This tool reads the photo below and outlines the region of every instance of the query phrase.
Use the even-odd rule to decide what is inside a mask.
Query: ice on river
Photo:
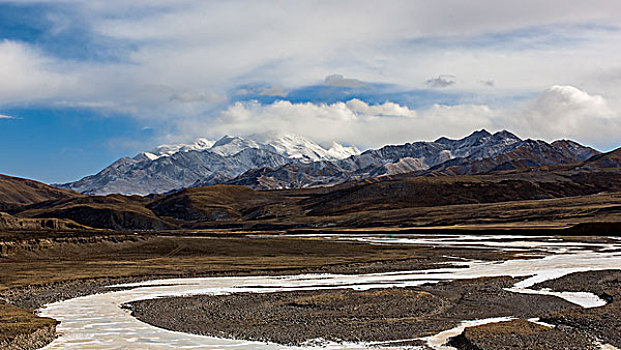
[[[536,283],[563,276],[575,272],[621,268],[621,250],[610,252],[602,252],[601,245],[584,244],[580,249],[558,250],[557,244],[547,251],[548,256],[535,259],[518,259],[501,262],[470,261],[466,263],[467,267],[452,267],[427,270],[355,275],[319,274],[309,274],[286,276],[268,276],[197,278],[157,280],[125,285],[137,288],[77,298],[50,304],[40,310],[38,314],[61,320],[58,331],[62,335],[44,349],[197,349],[301,349],[309,347],[292,347],[275,344],[208,337],[169,331],[148,325],[132,317],[121,305],[137,300],[171,296],[203,294],[222,294],[240,292],[265,293],[283,291],[329,289],[346,287],[361,290],[373,288],[404,287],[449,280],[501,276],[531,276],[509,289],[514,292],[553,295],[585,307],[601,306],[603,301],[591,293],[573,293],[535,290],[529,289]],[[483,246],[500,247],[501,243],[495,238],[492,243],[479,237],[468,239],[460,238],[453,240],[445,238],[441,244],[459,244],[467,240],[469,245],[476,245],[475,239]],[[453,329],[425,339],[434,349],[448,349],[441,344],[446,340],[445,335],[454,333],[460,329]],[[324,343],[322,349],[363,349],[372,344]],[[426,239],[425,243],[418,239],[417,244],[439,244],[438,240]],[[527,244],[542,249],[543,244],[534,244],[531,237]],[[382,237],[368,237],[369,241],[379,241]],[[621,242],[613,244],[617,248],[621,248]],[[515,240],[507,246],[515,247]],[[579,244],[571,243],[574,248]]]

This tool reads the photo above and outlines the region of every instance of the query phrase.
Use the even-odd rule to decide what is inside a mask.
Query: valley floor
[[[36,348],[49,341],[55,320],[35,316],[32,311],[48,303],[111,290],[108,285],[166,278],[245,275],[289,275],[307,273],[361,274],[434,269],[457,266],[466,261],[504,261],[510,259],[533,259],[542,257],[542,252],[535,249],[527,254],[522,250],[501,249],[437,244],[372,244],[353,240],[362,233],[371,234],[379,231],[359,231],[341,232],[296,231],[297,236],[255,236],[223,231],[199,232],[169,232],[145,234],[90,232],[4,233],[0,253],[0,298],[0,344],[17,344],[15,349]],[[291,332],[270,333],[279,328],[263,327],[260,335],[252,335],[244,325],[253,324],[253,317],[243,316],[248,321],[227,335],[252,339],[260,338],[287,343],[298,343],[318,334],[340,339],[381,341],[399,339],[398,330],[417,329],[411,323],[403,329],[402,314],[395,318],[388,332],[381,320],[361,319],[358,331],[367,334],[365,338],[343,326],[351,321],[337,312],[355,304],[368,305],[368,299],[380,295],[385,305],[385,312],[402,311],[398,306],[403,298],[430,299],[442,306],[443,313],[434,314],[416,334],[427,334],[452,327],[463,319],[493,316],[500,307],[502,315],[541,316],[543,311],[576,310],[559,298],[536,296],[536,300],[545,300],[539,313],[525,309],[516,312],[515,305],[525,305],[534,299],[525,295],[511,296],[509,292],[500,293],[506,299],[494,300],[496,309],[482,308],[506,284],[515,282],[511,277],[498,278],[437,284],[431,287],[408,290],[387,289],[361,293],[346,289],[328,292],[314,291],[277,295],[280,304],[265,295],[239,295],[222,310],[226,298],[208,301],[218,310],[240,311],[234,305],[258,305],[273,311]],[[179,325],[166,321],[166,311],[175,300],[162,299],[161,304],[142,304],[134,306],[138,317],[159,326],[176,329]],[[279,305],[296,305],[314,316],[316,323],[297,332],[291,324],[291,310],[273,308]],[[550,243],[560,240],[566,244],[609,244],[612,239],[592,237],[551,238]],[[188,310],[201,306],[204,297],[195,297],[182,307]],[[616,307],[609,307],[607,316],[601,316],[604,333],[611,326],[604,321],[619,311]],[[525,236],[505,236],[499,240],[503,242],[537,240]],[[585,322],[594,318],[576,311],[569,316]],[[407,231],[383,230],[397,240]],[[413,310],[409,317],[429,319],[429,315],[417,315],[426,310]],[[607,295],[617,296],[619,285],[611,285]],[[214,329],[182,330],[213,335]],[[612,272],[602,278],[619,282],[618,274]],[[589,287],[573,279],[571,286],[578,289]],[[295,312],[295,321],[306,314]],[[434,236],[430,234],[416,236],[421,238]],[[495,233],[479,229],[478,233]],[[328,327],[332,333],[321,333]],[[363,331],[376,328],[376,333]],[[21,317],[14,323],[16,313]],[[326,308],[333,311],[323,314]],[[492,242],[499,239],[487,237]]]
[[[587,309],[553,296],[515,293],[505,290],[524,278],[499,277],[459,280],[422,285],[418,287],[374,289],[359,291],[351,289],[296,291],[269,293],[239,293],[228,295],[207,295],[161,298],[131,303],[132,314],[140,320],[162,328],[190,333],[256,341],[266,341],[289,345],[302,345],[316,339],[335,342],[365,342],[384,347],[417,346],[427,349],[428,343],[425,338],[458,326],[465,320],[492,319],[506,317],[508,321],[469,328],[457,338],[451,339],[450,344],[458,349],[594,349],[593,340],[601,340],[621,348],[621,339],[618,334],[621,311],[621,270],[612,270],[573,274],[553,282],[563,284],[560,290],[571,289],[601,292],[604,287],[612,301],[604,307]],[[537,318],[557,327],[551,327],[528,321]]]
[[[47,303],[105,291],[110,284],[161,278],[235,275],[270,275],[315,272],[347,273],[380,272],[437,267],[449,261],[444,255],[459,255],[470,259],[475,252],[446,249],[423,249],[416,247],[385,247],[345,241],[324,240],[315,238],[261,237],[243,236],[238,233],[211,232],[211,235],[185,236],[188,232],[154,234],[133,234],[109,232],[57,232],[3,232],[0,244],[0,341],[3,349],[11,349],[13,344],[15,349],[37,348],[43,343],[52,339],[46,330],[54,327],[56,321],[35,316],[33,311]],[[483,252],[481,259],[495,260],[504,255],[495,252]]]

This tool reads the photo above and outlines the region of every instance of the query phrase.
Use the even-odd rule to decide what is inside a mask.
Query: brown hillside
[[[484,175],[441,176],[405,176],[383,177],[352,182],[333,187],[267,191],[255,190],[243,186],[221,185],[193,188],[154,198],[116,195],[102,196],[83,196],[40,202],[17,208],[11,213],[20,218],[47,218],[68,219],[89,227],[128,230],[141,230],[220,228],[272,229],[300,227],[343,227],[449,225],[464,223],[509,223],[516,222],[561,220],[568,223],[593,222],[619,222],[620,207],[617,194],[621,192],[621,169],[601,169],[588,171],[574,165],[554,169],[540,168],[525,171],[513,170]],[[583,196],[586,202],[576,206]],[[558,198],[568,198],[562,202]]]
[[[331,215],[361,211],[396,209],[414,207],[426,207],[446,205],[489,203],[557,198],[587,195],[603,192],[621,191],[621,174],[617,171],[572,172],[562,172],[517,172],[501,174],[468,176],[441,176],[435,177],[427,176],[387,180],[335,191],[303,201],[304,208],[310,211],[307,215]]]
[[[83,196],[70,190],[60,189],[32,180],[14,177],[4,175],[0,175],[0,210],[5,210],[14,208],[18,206],[51,200],[56,200]]]
[[[155,215],[152,211],[145,207],[147,199],[136,196],[129,197],[118,195],[98,196],[82,197],[38,203],[27,207],[16,215],[20,217],[39,218],[46,218],[51,217],[63,219],[69,219],[84,225],[96,228],[154,230],[175,228],[174,224],[166,222]]]
[[[587,169],[592,169],[615,168],[621,168],[621,148],[616,148],[618,149],[612,151],[594,156],[585,162],[583,167]]]
[[[223,185],[202,187],[186,189],[154,201],[147,206],[156,214],[163,217],[170,217],[185,221],[215,221],[239,219],[243,217],[252,219],[279,216],[291,216],[300,214],[296,198],[279,191],[258,191],[243,186]]]
[[[20,218],[1,212],[0,213],[0,230],[61,230],[84,229],[88,229],[88,228],[73,221],[64,219],[50,218]]]

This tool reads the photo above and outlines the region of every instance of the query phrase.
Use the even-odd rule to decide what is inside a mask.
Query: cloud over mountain
[[[293,103],[289,101],[277,101],[270,104],[262,104],[256,101],[237,102],[231,105],[207,124],[188,122],[182,129],[194,136],[228,134],[243,135],[278,130],[304,135],[321,142],[337,141],[356,145],[363,148],[378,147],[391,142],[407,142],[417,139],[430,140],[441,136],[458,137],[464,130],[481,128],[500,129],[508,126],[522,136],[552,140],[562,138],[570,138],[602,147],[613,147],[620,141],[621,129],[621,116],[612,110],[602,96],[590,94],[574,87],[556,85],[545,90],[524,108],[508,109],[495,108],[482,104],[435,105],[417,110],[389,101],[374,105],[357,99],[330,104],[320,103]]]
[[[555,85],[545,90],[524,112],[525,116],[521,122],[523,130],[527,131],[530,135],[547,139],[566,138],[580,139],[592,143],[604,143],[609,142],[609,147],[614,147],[621,142],[621,115],[610,107],[605,98],[599,95],[592,95],[573,86],[567,86]],[[521,120],[516,118],[512,122],[517,125]]]
[[[204,132],[219,134],[232,134],[243,135],[278,130],[304,135],[324,143],[329,143],[334,140],[364,147],[376,146],[394,142],[408,142],[415,139],[447,134],[451,136],[460,136],[464,129],[472,129],[492,126],[491,120],[492,112],[488,107],[473,105],[445,106],[437,105],[420,112],[392,102],[372,105],[357,99],[352,100],[330,104],[318,103],[294,103],[287,101],[279,101],[265,105],[255,101],[235,103],[222,112],[218,118],[210,122],[208,127],[203,125]],[[187,130],[201,130],[199,125],[191,123],[186,126]]]
[[[572,0],[528,0],[514,2],[484,0],[462,1],[391,0],[378,5],[377,1],[301,1],[97,0],[0,0],[0,113],[20,115],[20,123],[5,122],[0,130],[0,147],[15,149],[0,162],[15,165],[7,170],[17,175],[35,177],[62,162],[67,172],[85,172],[75,164],[95,169],[107,158],[138,151],[137,145],[186,142],[197,137],[218,137],[223,134],[246,134],[278,129],[304,134],[324,142],[334,140],[366,147],[379,147],[384,143],[436,138],[443,135],[457,137],[471,129],[512,129],[523,137],[553,138],[570,137],[606,150],[619,145],[619,112],[621,108],[620,66],[621,58],[621,8],[617,0],[576,1]],[[66,147],[89,150],[81,159],[57,160]],[[558,84],[577,87],[589,96],[551,90],[538,97],[545,88]],[[15,147],[16,143],[30,144],[36,142],[37,148]],[[107,145],[115,145],[108,156],[100,151]],[[83,138],[65,137],[72,133],[85,133]]]

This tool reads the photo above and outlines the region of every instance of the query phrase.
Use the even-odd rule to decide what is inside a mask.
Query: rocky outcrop
[[[11,258],[29,256],[35,256],[41,258],[58,258],[54,255],[54,251],[70,252],[74,250],[91,251],[97,251],[101,252],[107,249],[125,247],[130,246],[134,243],[143,241],[147,239],[145,235],[90,235],[84,236],[55,238],[37,238],[14,240],[0,241],[0,258]],[[91,229],[90,234],[94,233]]]
[[[56,335],[56,326],[59,322],[50,318],[40,317],[28,310],[0,302],[0,349],[9,350],[27,350],[40,348],[53,341]]]
[[[43,229],[50,230],[62,230],[83,229],[87,229],[88,227],[79,224],[71,220],[54,218],[19,218],[0,211],[0,229],[11,230],[39,230]]]
[[[499,350],[520,349],[543,350],[580,349],[587,349],[591,348],[592,341],[583,335],[577,332],[566,332],[561,328],[552,328],[537,324],[521,319],[517,319],[511,321],[487,324],[480,326],[466,328],[460,335],[449,340],[449,345],[461,350]]]
[[[0,348],[7,350],[33,350],[41,348],[53,341],[56,336],[56,324],[42,327],[32,331],[31,333],[24,333],[16,335],[12,340],[0,340]]]

